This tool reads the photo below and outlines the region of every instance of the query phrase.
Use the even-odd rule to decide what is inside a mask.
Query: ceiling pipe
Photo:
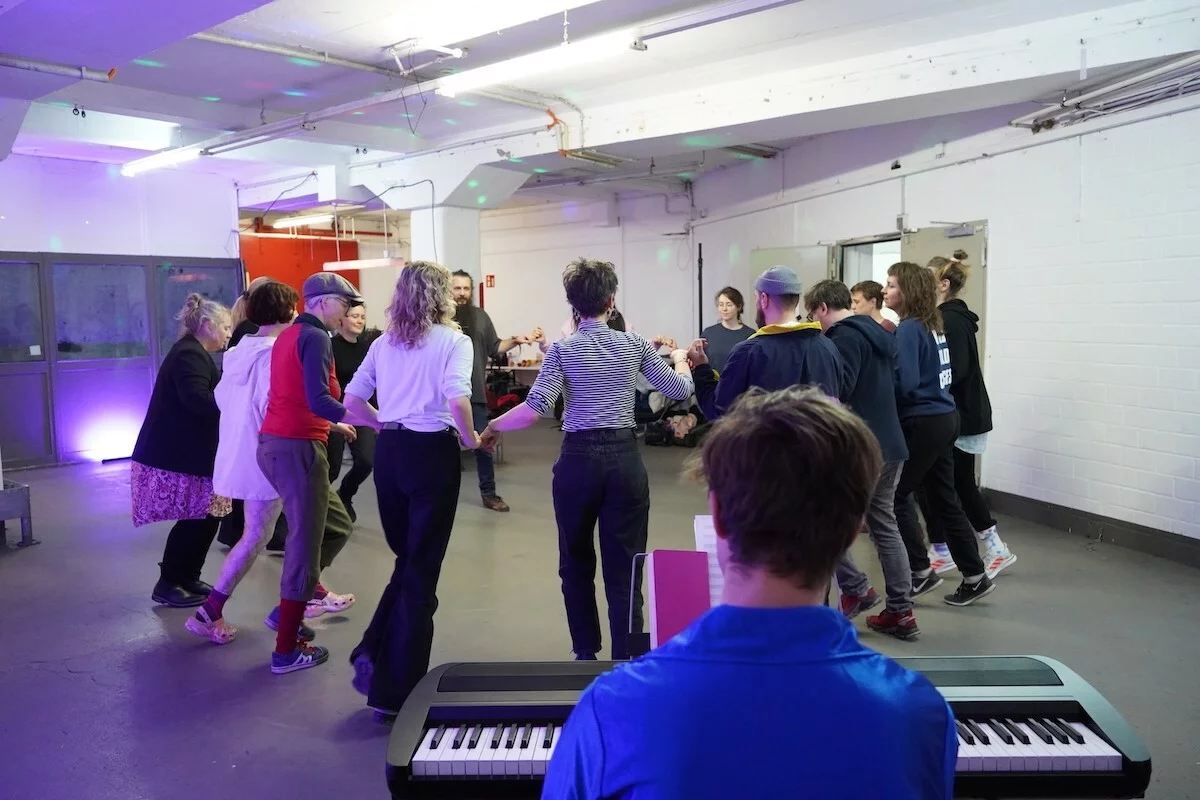
[[[77,79],[104,82],[110,81],[115,75],[117,71],[115,67],[105,71],[82,66],[71,66],[0,54],[0,66]]]

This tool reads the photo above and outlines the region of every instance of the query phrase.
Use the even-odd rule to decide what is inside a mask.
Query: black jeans
[[[974,531],[962,509],[955,489],[952,450],[958,431],[958,412],[946,414],[911,418],[900,421],[909,451],[896,492],[895,508],[897,520],[908,554],[910,567],[914,573],[928,570],[930,566],[926,544],[921,531],[913,495],[919,489],[924,491],[931,526],[936,526],[944,535],[953,559],[963,577],[973,577],[985,572]]]
[[[975,475],[976,456],[954,447],[952,451],[955,488],[962,508],[972,526],[976,532],[984,532],[997,524],[979,489]],[[944,543],[946,540],[939,523],[928,507],[928,501],[923,492],[918,492],[918,502],[925,517],[930,542]]]
[[[352,458],[352,465],[342,482],[337,492],[345,499],[353,499],[359,488],[370,476],[373,470],[377,443],[377,433],[373,428],[362,426],[356,427],[357,439],[349,444]],[[341,471],[346,443],[343,435],[334,429],[329,433],[328,448],[330,484],[336,480]]]
[[[170,531],[165,547],[161,564],[161,578],[165,583],[176,586],[199,580],[208,551],[217,533],[220,523],[220,518],[209,516],[202,519],[177,521]]]
[[[374,662],[374,671],[367,702],[373,708],[398,711],[415,685],[428,671],[434,630],[433,617],[438,605],[436,588],[455,517],[461,480],[458,438],[450,431],[423,433],[400,429],[382,431],[378,442],[375,479],[381,520],[386,540],[395,555],[394,570],[368,628],[351,656],[351,662],[362,653]]]
[[[596,654],[601,651],[601,635],[595,591],[596,554],[593,539],[598,522],[602,573],[607,602],[613,660],[628,659],[629,619],[634,556],[647,550],[650,500],[648,478],[633,430],[595,430],[565,434],[560,456],[553,469],[552,495],[559,535],[559,572],[574,653]],[[634,586],[632,632],[640,633],[644,625],[640,573]]]

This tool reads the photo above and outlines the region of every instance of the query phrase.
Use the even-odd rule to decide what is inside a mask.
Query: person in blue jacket
[[[563,729],[548,766],[542,796],[546,800],[781,800],[804,797],[825,800],[950,800],[958,748],[952,709],[929,680],[859,642],[854,625],[837,610],[821,605],[834,567],[857,533],[883,463],[875,437],[860,417],[814,388],[792,388],[772,393],[752,388],[710,429],[691,471],[706,480],[723,582],[721,601],[674,638],[637,660],[623,663],[599,677],[581,695]],[[866,757],[861,747],[867,732],[878,732],[882,742]]]
[[[890,266],[884,302],[902,318],[895,334],[898,348],[897,377],[897,407],[909,454],[896,491],[895,511],[913,575],[913,597],[919,596],[939,586],[944,580],[933,570],[918,519],[913,493],[922,489],[929,508],[964,579],[957,590],[943,599],[952,606],[968,606],[994,591],[995,585],[985,571],[974,530],[963,511],[955,487],[952,449],[959,432],[959,417],[949,389],[952,382],[951,360],[932,272],[912,262],[900,262]]]
[[[687,352],[693,368],[697,400],[706,419],[711,422],[723,416],[738,397],[752,387],[774,391],[798,385],[815,385],[832,398],[839,395],[841,380],[841,363],[837,349],[822,333],[820,323],[797,320],[797,312],[803,292],[802,282],[792,269],[775,265],[760,275],[755,284],[755,299],[757,332],[733,348],[720,375],[709,365],[704,339],[696,339]]]

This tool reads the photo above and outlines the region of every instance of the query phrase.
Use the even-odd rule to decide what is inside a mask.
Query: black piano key
[[[541,746],[544,748],[550,748],[553,741],[555,730],[554,724],[548,723],[546,727],[545,736]]]
[[[515,726],[509,726],[506,730],[506,736],[504,745],[506,749],[511,749],[514,745],[519,727]]]
[[[521,730],[519,747],[526,750],[529,746],[533,726],[530,724],[526,724]]]
[[[1014,744],[1014,738],[1012,734],[1002,722],[994,718],[987,720],[988,725],[1005,744],[1010,745]]]
[[[968,745],[975,745],[975,738],[971,731],[959,721],[955,719],[955,725],[959,734]]]
[[[978,724],[971,720],[966,720],[964,723],[968,728],[983,745],[989,745],[990,741],[987,735],[984,731]]]
[[[1037,736],[1046,744],[1053,744],[1054,738],[1050,733],[1035,720],[1031,718],[1024,721],[1024,724]]]
[[[446,725],[439,725],[430,744],[431,749],[438,747],[446,730]]]
[[[1068,736],[1051,720],[1043,717],[1040,721],[1044,728],[1061,744],[1066,745],[1070,740]]]
[[[1061,730],[1077,744],[1083,744],[1084,740],[1083,736],[1079,734],[1077,730],[1067,721],[1058,717],[1057,722]]]
[[[1028,736],[1018,725],[1012,718],[1007,718],[1002,722],[1007,726],[1014,736],[1021,744],[1026,745],[1030,744],[1030,740]]]
[[[459,726],[455,735],[451,747],[456,750],[460,749],[466,737],[467,730],[466,726]]]
[[[475,749],[481,735],[483,728],[482,724],[478,724],[472,729],[468,744],[468,749]]]
[[[504,729],[504,726],[497,726],[494,730],[493,737],[490,744],[490,749],[497,749],[502,741]]]

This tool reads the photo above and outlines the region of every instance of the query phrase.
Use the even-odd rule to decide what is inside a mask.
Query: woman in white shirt
[[[415,260],[402,269],[388,313],[387,333],[374,342],[345,392],[345,404],[354,414],[381,422],[375,461],[375,479],[380,514],[385,536],[396,557],[393,574],[363,639],[351,654],[355,688],[368,697],[368,705],[385,717],[395,715],[417,682],[428,671],[437,603],[436,588],[456,512],[461,478],[459,454],[460,444],[472,450],[479,447],[471,407],[473,352],[471,341],[455,324],[450,271],[437,264]],[[377,393],[378,412],[367,402]]]

